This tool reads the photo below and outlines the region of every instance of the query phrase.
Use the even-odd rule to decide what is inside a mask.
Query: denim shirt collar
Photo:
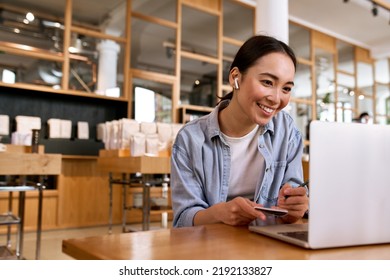
[[[230,102],[230,100],[223,100],[216,106],[210,114],[210,116],[208,119],[208,135],[209,139],[220,135],[221,131],[220,132],[219,120],[218,122],[219,111],[220,111],[228,106]],[[269,123],[267,123],[264,127],[264,131],[262,132],[266,133],[268,130],[273,136],[274,132],[274,119],[278,116],[276,116],[271,119]]]

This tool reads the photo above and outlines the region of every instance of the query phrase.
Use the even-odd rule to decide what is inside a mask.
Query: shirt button
[[[264,148],[264,144],[260,144],[260,148]]]

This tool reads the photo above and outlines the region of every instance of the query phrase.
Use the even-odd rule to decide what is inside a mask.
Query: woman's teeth
[[[265,105],[259,104],[258,105],[259,107],[268,113],[272,113],[274,110],[270,108],[263,106]]]

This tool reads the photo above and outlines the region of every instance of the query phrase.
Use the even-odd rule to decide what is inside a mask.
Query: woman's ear
[[[230,82],[233,83],[232,86],[234,89],[239,89],[239,81],[240,73],[237,67],[234,67],[230,72]]]

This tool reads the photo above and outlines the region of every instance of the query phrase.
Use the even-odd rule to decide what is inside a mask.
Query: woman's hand
[[[221,222],[226,224],[235,226],[242,225],[246,225],[257,218],[264,220],[266,219],[266,216],[260,211],[254,209],[254,206],[262,206],[243,197],[237,197],[227,202],[224,202],[216,204],[207,209],[200,211],[195,215],[194,220],[194,225],[197,225],[211,223],[216,223]]]
[[[309,200],[306,192],[306,188],[300,187],[292,188],[291,184],[285,184],[280,190],[278,198],[278,207],[288,210],[289,212],[287,216],[281,218],[283,222],[289,223],[293,223],[297,221],[302,218],[305,213],[308,209]]]

